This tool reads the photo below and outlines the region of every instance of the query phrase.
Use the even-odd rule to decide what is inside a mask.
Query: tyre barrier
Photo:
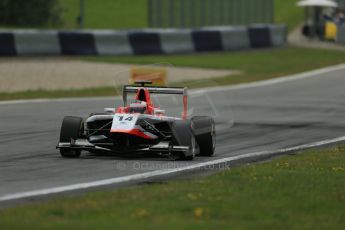
[[[247,27],[236,26],[218,27],[207,27],[196,29],[148,29],[123,31],[97,30],[59,31],[45,30],[0,30],[0,55],[5,56],[46,55],[135,55],[158,54],[171,54],[200,52],[221,51],[225,51],[273,47],[281,46],[285,44],[287,34],[285,25],[252,25]]]

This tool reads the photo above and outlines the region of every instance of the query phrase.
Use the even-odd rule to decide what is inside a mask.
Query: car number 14
[[[112,128],[112,131],[121,130],[130,130],[134,128],[137,121],[138,117],[137,115],[116,114],[115,114],[113,118]]]
[[[123,116],[118,116],[120,122],[121,121],[132,121],[133,120],[133,116],[129,116],[126,118]]]

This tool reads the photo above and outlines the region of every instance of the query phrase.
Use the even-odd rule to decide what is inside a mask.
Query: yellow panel
[[[335,40],[337,35],[337,25],[335,23],[331,22],[327,22],[325,25],[325,39],[328,40]]]
[[[145,67],[132,67],[131,72],[131,77],[130,82],[133,83],[136,81],[145,80],[153,81],[151,82],[155,85],[166,85],[167,73],[167,69],[163,68]]]

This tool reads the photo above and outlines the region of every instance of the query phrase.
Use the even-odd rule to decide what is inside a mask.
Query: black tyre
[[[212,117],[200,116],[196,117],[193,117],[191,120],[193,132],[195,136],[196,140],[197,143],[200,149],[200,156],[213,156],[215,152],[216,144],[216,136],[215,123]]]
[[[70,143],[72,139],[76,139],[81,137],[84,129],[83,125],[83,119],[79,117],[66,116],[63,120],[60,133],[60,142],[66,142]],[[61,156],[69,158],[76,158],[80,157],[81,153],[81,150],[76,150],[65,148],[61,148],[60,151]]]
[[[184,151],[178,151],[174,152],[174,155],[177,155],[180,159],[185,160],[193,160],[196,154],[197,156],[198,152],[198,147],[194,136],[190,126],[190,122],[188,121],[175,121],[172,125],[173,138],[172,145],[177,146],[189,146],[188,150]]]

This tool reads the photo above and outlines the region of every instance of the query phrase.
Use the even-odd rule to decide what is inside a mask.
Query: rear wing
[[[147,86],[143,87],[139,86],[125,85],[123,88],[123,95],[124,105],[127,105],[127,94],[130,93],[137,93],[139,89],[143,88],[148,89],[150,94],[163,94],[180,95],[187,96],[187,87],[161,87]]]
[[[187,87],[166,87],[144,86],[140,86],[126,85],[124,86],[123,87],[123,98],[124,106],[128,105],[127,104],[127,94],[130,93],[137,93],[138,91],[139,90],[143,88],[148,90],[150,94],[156,94],[175,95],[182,95],[183,97],[183,103],[184,107],[183,118],[186,118],[187,114],[187,100],[188,92]]]

